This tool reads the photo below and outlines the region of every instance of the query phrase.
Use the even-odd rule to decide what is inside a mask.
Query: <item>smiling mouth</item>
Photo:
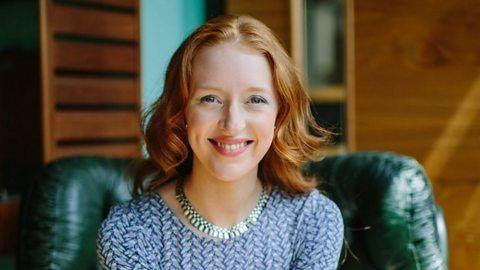
[[[227,151],[232,152],[236,151],[245,147],[253,142],[253,140],[248,140],[241,143],[233,144],[227,144],[216,141],[212,139],[208,139],[211,143]]]

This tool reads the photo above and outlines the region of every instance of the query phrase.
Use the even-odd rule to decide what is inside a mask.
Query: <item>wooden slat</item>
[[[62,156],[86,153],[109,155],[110,150],[116,155],[125,155],[126,150],[135,146],[140,147],[138,142],[131,142],[124,144],[108,142],[109,139],[139,138],[139,111],[112,111],[116,105],[122,105],[122,108],[140,107],[139,76],[139,46],[138,39],[139,33],[138,0],[80,0],[62,1],[44,0],[43,2],[46,11],[43,17],[46,23],[42,30],[47,41],[42,43],[45,50],[43,58],[50,60],[48,68],[50,75],[42,80],[46,86],[43,91],[48,98],[48,103],[44,106],[52,112],[44,115],[52,121],[42,128],[51,132],[50,138],[45,137],[50,145],[46,147],[46,161]],[[115,105],[106,110],[91,111],[98,105],[99,110],[106,105]],[[80,144],[72,145],[76,140],[84,141]],[[80,108],[76,111],[70,111],[74,108]],[[62,141],[71,143],[63,145]],[[91,110],[83,111],[90,106]],[[48,31],[44,30],[48,25]]]
[[[345,15],[346,30],[345,28],[346,35],[345,39],[346,43],[345,46],[346,62],[345,60],[346,67],[345,71],[346,89],[346,107],[345,112],[347,121],[345,127],[347,131],[346,134],[346,142],[348,151],[353,151],[357,149],[356,128],[357,124],[356,115],[356,83],[355,81],[356,73],[355,37],[355,8],[356,0],[345,2]]]
[[[73,140],[92,139],[105,138],[134,137],[139,136],[139,123],[138,114],[135,112],[62,112],[57,111],[55,115],[55,132],[54,132],[56,140]]]
[[[70,104],[99,104],[103,103],[110,104],[137,104],[141,101],[138,100],[137,85],[136,79],[132,78],[121,79],[99,78],[86,78],[64,77],[54,77],[55,97],[57,103]]]
[[[113,157],[139,157],[141,152],[140,153],[140,148],[138,143],[125,143],[127,144],[109,145],[93,145],[71,146],[59,146],[55,147],[53,155],[56,158],[79,155],[99,155]]]
[[[71,0],[68,2],[77,3],[85,3],[98,4],[111,6],[115,7],[128,8],[136,9],[138,0]]]
[[[304,11],[305,5],[304,1],[289,0],[290,14],[290,31],[291,35],[290,37],[291,51],[291,55],[292,59],[300,73],[303,74],[305,69],[304,67],[305,61],[304,56],[305,54],[304,49],[305,43],[303,31],[304,27],[305,13]]]
[[[52,92],[52,85],[51,81],[54,75],[52,47],[53,43],[52,38],[52,30],[49,21],[51,14],[52,4],[51,0],[43,0],[39,1],[40,11],[40,34],[41,80],[41,105],[42,111],[41,115],[42,119],[42,142],[43,140],[42,148],[44,149],[43,154],[43,162],[46,163],[52,160],[51,155],[54,143],[52,126],[54,110],[53,109],[54,102]]]
[[[56,41],[54,44],[54,65],[56,69],[61,69],[85,71],[121,72],[137,72],[138,68],[138,63],[137,46],[100,44],[65,41]]]
[[[136,30],[138,21],[135,14],[123,13],[102,10],[88,9],[84,9],[73,6],[57,5],[53,5],[52,19],[51,23],[54,33],[82,35],[129,40],[137,40],[137,35]]]

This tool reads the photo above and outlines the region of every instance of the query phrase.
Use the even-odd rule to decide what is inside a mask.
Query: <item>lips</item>
[[[234,156],[240,154],[246,150],[253,141],[253,140],[246,139],[220,138],[219,139],[218,137],[214,139],[210,138],[208,139],[212,145],[219,153],[230,156]]]
[[[213,140],[213,141],[225,144],[230,144],[230,145],[243,143],[244,142],[250,143],[254,141],[253,140],[246,138],[238,138],[220,137],[212,137],[214,138],[209,138],[209,140]]]

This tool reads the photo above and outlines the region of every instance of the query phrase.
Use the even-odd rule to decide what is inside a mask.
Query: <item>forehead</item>
[[[193,72],[192,81],[194,88],[209,87],[219,88],[225,90],[244,90],[254,88],[260,88],[273,92],[273,81],[270,66],[265,56],[256,50],[239,42],[226,42],[215,45],[202,48],[193,60]]]

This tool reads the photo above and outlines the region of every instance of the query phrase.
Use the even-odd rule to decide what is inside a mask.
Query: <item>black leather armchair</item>
[[[319,162],[311,163],[306,166],[307,171],[314,174],[321,182],[320,189],[336,202],[341,210],[345,225],[345,237],[344,250],[341,258],[345,260],[339,268],[344,269],[447,269],[448,248],[446,226],[441,208],[435,203],[431,185],[422,167],[415,159],[391,153],[369,152],[356,153],[329,157]]]
[[[344,217],[346,241],[339,268],[344,269],[446,269],[447,252],[446,228],[441,210],[434,200],[430,184],[421,167],[414,159],[392,153],[365,152],[333,156],[318,162],[308,164],[305,168],[307,173],[311,173],[321,179],[320,189],[338,204]],[[56,161],[45,167],[41,174],[34,180],[22,200],[22,208],[17,265],[19,269],[96,269],[95,243],[97,230],[112,205],[130,199],[131,182],[126,170],[130,160],[98,157],[75,157]]]

